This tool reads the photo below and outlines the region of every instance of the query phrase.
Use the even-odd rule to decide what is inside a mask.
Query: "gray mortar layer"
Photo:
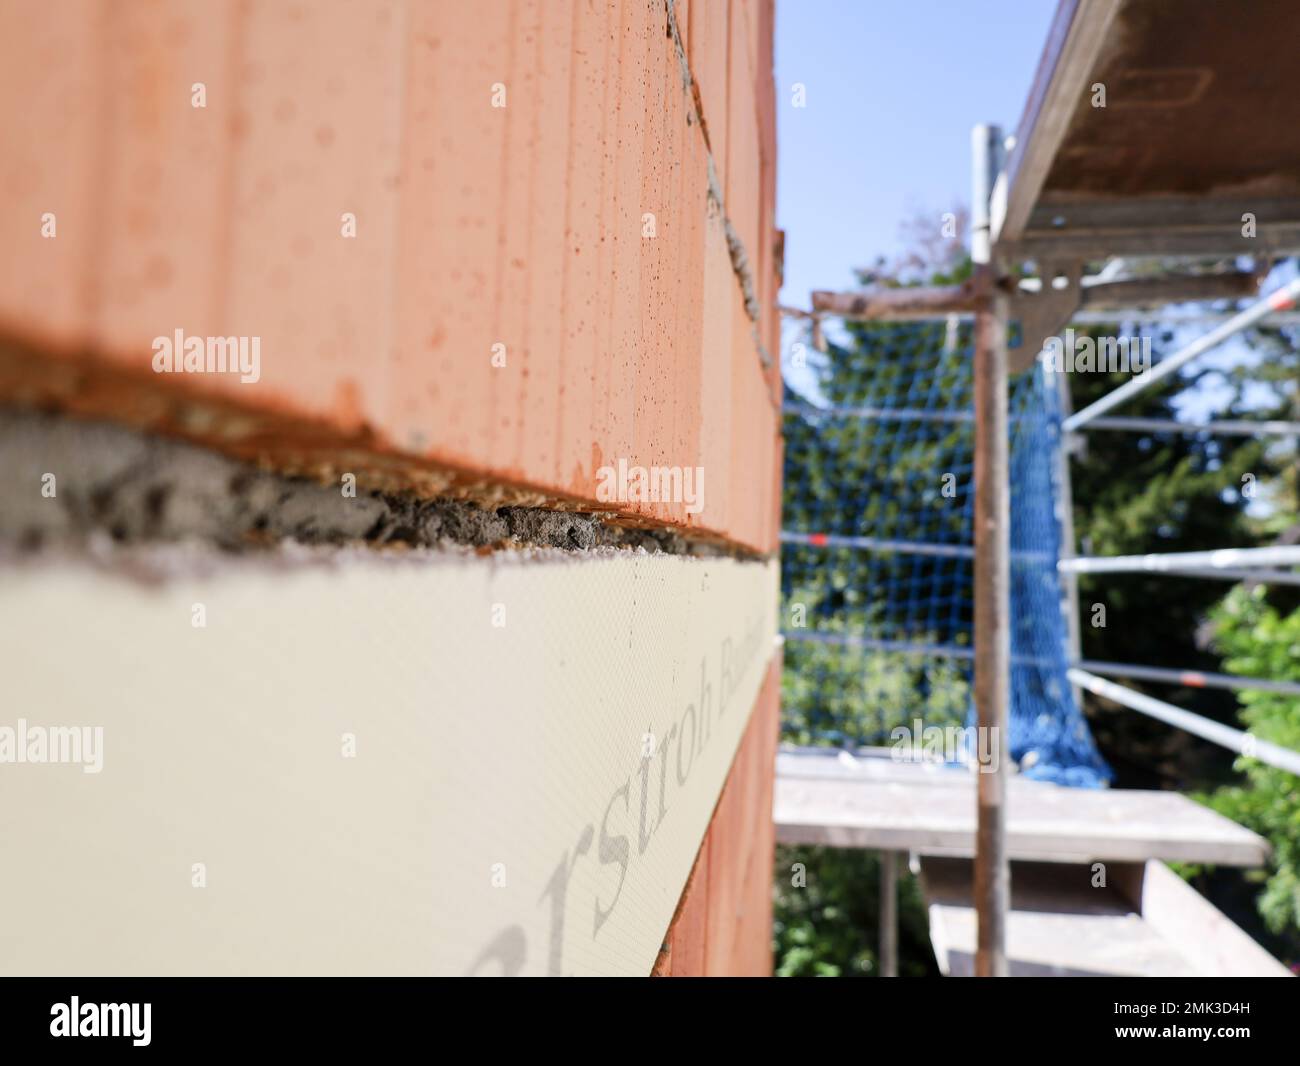
[[[586,551],[605,548],[624,548],[683,555],[730,555],[724,548],[686,539],[669,529],[639,529],[616,525],[597,515],[523,507],[482,508],[468,502],[358,491],[345,497],[341,485],[283,476],[193,445],[100,422],[80,421],[43,413],[0,409],[0,546],[23,551],[70,547],[107,536],[120,545],[202,541],[232,552],[254,551],[288,541],[316,545],[523,547]],[[55,475],[55,496],[42,495],[45,474]]]

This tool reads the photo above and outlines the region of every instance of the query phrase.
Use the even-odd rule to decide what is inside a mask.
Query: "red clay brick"
[[[7,196],[0,201],[0,235],[12,251],[0,276],[0,334],[47,360],[75,356],[107,371],[149,374],[152,337],[169,334],[259,336],[262,381],[241,386],[231,376],[139,385],[226,399],[263,419],[262,456],[271,463],[305,420],[318,438],[373,456],[464,469],[554,498],[594,502],[599,467],[623,457],[636,464],[705,467],[705,511],[688,516],[682,503],[626,505],[626,513],[699,528],[761,550],[775,546],[771,491],[776,421],[756,386],[764,378],[718,219],[709,217],[706,146],[659,3],[630,0],[608,5],[485,0],[468,20],[457,7],[403,3],[290,7],[264,0],[228,7],[174,0],[145,8],[77,0],[58,9],[14,4],[0,48]],[[764,166],[756,98],[754,42],[764,45],[762,11],[719,2],[686,4],[680,11],[728,209],[745,242],[763,305],[774,299],[765,232],[774,189]],[[228,435],[190,420],[190,431],[220,447]],[[39,237],[43,211],[58,215],[57,240]],[[192,82],[205,82],[207,108],[191,107]],[[341,237],[342,213],[356,214],[357,238]],[[490,107],[493,84],[506,85],[507,108]],[[507,367],[492,368],[492,345],[505,344]],[[655,237],[641,236],[645,215],[655,215]],[[94,395],[69,404],[95,414]]]
[[[698,0],[691,6],[688,60],[695,80],[698,85],[710,142],[720,181],[725,181],[725,168],[727,157],[727,81],[729,4],[712,0]]]
[[[690,878],[683,893],[679,907],[667,938],[670,950],[672,976],[696,977],[705,975],[705,951],[708,913],[708,887],[709,879],[708,838],[707,833]]]
[[[748,24],[742,5],[733,2],[730,7],[728,52],[727,127],[726,164],[723,185],[728,215],[739,234],[755,270],[759,263],[759,199],[761,190],[760,157],[755,67],[751,60]]]
[[[654,969],[657,976],[770,976],[772,972],[772,910],[775,827],[771,816],[776,752],[779,739],[781,658],[779,650],[769,667],[691,875],[665,939],[668,949]]]

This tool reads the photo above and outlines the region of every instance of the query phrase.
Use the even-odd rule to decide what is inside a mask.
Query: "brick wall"
[[[547,499],[595,502],[599,467],[614,460],[706,469],[705,508],[692,516],[679,504],[630,504],[628,512],[700,528],[757,549],[771,549],[777,532],[773,483],[779,380],[759,351],[775,352],[771,0],[677,4],[677,26],[700,95],[687,90],[665,0],[607,0],[600,4],[483,0],[470,18],[452,3],[294,4],[269,0],[216,6],[197,0],[126,4],[69,0],[54,19],[46,6],[6,0],[0,55],[0,141],[7,149],[0,212],[0,332],[7,340],[0,395],[39,395],[293,466],[349,447],[400,483],[435,468],[506,483]],[[225,378],[159,380],[151,371],[153,337],[185,334],[260,337],[263,370],[256,385]],[[757,321],[751,320],[727,240],[725,216],[743,244]],[[63,375],[30,354],[57,355],[82,371],[73,384]],[[220,403],[220,416],[196,416],[182,401]],[[724,204],[709,201],[710,152]],[[57,238],[42,236],[45,214],[56,216]],[[342,236],[344,214],[356,216],[356,238]],[[493,108],[493,85],[504,86],[506,107]],[[505,345],[505,367],[492,365],[495,344]],[[206,107],[192,106],[200,82]]]

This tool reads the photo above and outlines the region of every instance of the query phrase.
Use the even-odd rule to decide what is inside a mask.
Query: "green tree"
[[[966,522],[959,501],[947,500],[940,492],[941,457],[958,451],[970,427],[955,426],[948,435],[930,433],[905,447],[893,446],[871,420],[802,414],[785,416],[784,530],[889,537],[905,540],[964,540]],[[786,647],[783,681],[783,739],[803,744],[882,744],[893,727],[921,718],[926,724],[962,725],[970,702],[968,671],[959,663],[792,639]],[[780,976],[875,976],[879,857],[866,851],[808,847],[778,849],[775,877],[775,952]],[[786,630],[806,627],[827,636],[850,635],[940,643],[968,640],[960,624],[939,620],[929,629],[908,618],[905,634],[889,611],[885,590],[924,582],[928,574],[909,556],[871,556],[855,550],[785,545],[782,563],[782,625]],[[868,406],[891,402],[922,385],[957,406],[970,405],[968,382],[951,368],[934,373],[934,353],[947,340],[943,323],[873,324],[855,322],[816,368],[815,389],[822,401],[839,406]],[[915,879],[903,875],[899,893],[900,969],[905,976],[938,973],[929,944],[927,914]],[[791,868],[798,862],[804,871],[804,884],[796,886]],[[787,407],[806,399],[786,388]]]
[[[1234,763],[1245,782],[1221,787],[1203,800],[1221,813],[1268,838],[1272,846],[1267,878],[1257,906],[1270,932],[1278,938],[1273,948],[1294,963],[1300,960],[1300,784],[1295,775],[1244,756]],[[1229,672],[1278,680],[1300,681],[1300,608],[1285,613],[1271,602],[1266,586],[1236,586],[1213,611],[1216,644],[1225,656],[1224,665]],[[1241,723],[1253,737],[1300,752],[1300,702],[1293,696],[1246,689],[1238,693]]]
[[[876,853],[863,850],[784,846],[777,849],[775,884],[775,947],[777,976],[865,977],[878,975],[879,858]],[[907,875],[899,877],[899,976],[937,976],[939,971],[930,947],[926,911],[917,880]]]

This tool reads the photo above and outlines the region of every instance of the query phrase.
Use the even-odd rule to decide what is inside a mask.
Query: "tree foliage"
[[[1205,799],[1208,804],[1221,813],[1268,838],[1272,846],[1269,873],[1257,905],[1270,931],[1279,937],[1279,947],[1293,960],[1300,960],[1300,784],[1295,775],[1245,756],[1238,758],[1234,767],[1245,777],[1244,783],[1224,786]],[[1270,602],[1265,586],[1245,587],[1236,586],[1213,612],[1216,643],[1225,656],[1224,665],[1232,674],[1300,682],[1300,608],[1285,613]],[[1256,738],[1300,752],[1300,700],[1293,696],[1255,690],[1239,692],[1241,725]]]
[[[879,858],[876,852],[818,847],[778,847],[775,884],[776,919],[774,932],[777,976],[861,977],[878,975]],[[917,880],[899,871],[899,976],[936,976],[938,972],[929,943],[926,912]]]

